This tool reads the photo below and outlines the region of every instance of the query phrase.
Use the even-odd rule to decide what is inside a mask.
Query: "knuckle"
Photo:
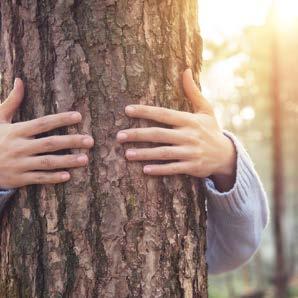
[[[67,136],[63,136],[62,142],[64,142],[68,145],[66,146],[72,147],[76,147],[83,143],[83,138],[81,137],[79,137],[75,135],[65,135]]]
[[[146,106],[140,104],[140,106],[139,104],[136,108],[136,112],[139,112],[137,113],[142,114],[146,112]]]
[[[193,126],[199,128],[197,127],[201,127],[202,123],[200,118],[196,116],[197,117],[192,117],[190,120],[193,125]]]
[[[203,164],[202,159],[198,159],[194,165],[195,168],[201,169],[201,168]]]
[[[75,146],[80,147],[83,146],[81,145],[86,146],[86,143],[83,142],[87,140],[86,139],[90,140],[89,139],[86,135],[80,136],[79,135],[74,137],[73,138],[73,144],[74,142]],[[91,143],[92,145],[94,144],[94,140],[93,138],[89,138],[91,139]],[[90,146],[89,144],[88,146]]]
[[[3,151],[7,157],[12,157],[15,159],[23,155],[24,155],[25,149],[24,144],[21,139],[17,139],[5,138],[1,140],[1,144],[3,141]]]
[[[40,129],[42,129],[42,130],[47,128],[48,124],[50,119],[49,118],[45,116],[46,117],[43,117],[39,118],[37,122],[36,122]]]
[[[8,140],[14,138],[15,138],[16,134],[15,130],[13,129],[9,129],[8,127],[5,138]]]
[[[16,136],[14,131],[9,129],[8,130],[5,134],[6,135],[1,136],[0,140],[1,144],[1,146],[7,148],[7,149],[11,147],[13,150],[13,152],[15,148],[16,149],[13,143],[15,142]]]
[[[179,170],[179,168],[177,164],[173,164],[171,167],[171,168],[170,172],[175,173],[177,173]]]
[[[39,174],[36,174],[34,181],[35,182],[39,184],[42,183],[46,182],[45,175],[41,173],[37,173]]]
[[[14,157],[18,157],[24,154],[24,148],[22,147],[18,147],[14,148],[14,149],[10,151],[10,156]]]
[[[201,125],[202,124],[199,116],[197,115],[192,114],[188,113],[188,115],[185,114],[186,121],[186,125],[189,127],[196,129],[200,129]]]
[[[152,133],[162,136],[164,135],[164,128],[158,127],[154,127],[156,128],[152,128]]]
[[[164,148],[160,150],[160,154],[161,158],[170,158],[172,155],[170,151],[168,149]]]
[[[199,141],[198,137],[191,134],[187,136],[187,139],[190,144],[194,144],[195,145],[199,143]]]
[[[14,156],[15,158],[27,155],[26,153],[28,150],[28,145],[25,143],[21,141],[23,140],[16,140],[16,142],[14,144],[14,149],[11,151],[14,152]]]
[[[199,159],[201,158],[202,154],[203,153],[201,148],[200,147],[198,148],[194,148],[190,150],[192,151],[190,151],[194,158]]]
[[[164,117],[169,116],[168,110],[165,108],[163,107],[159,109],[158,112],[158,113],[160,117]]]
[[[47,138],[44,140],[44,144],[43,144],[45,149],[47,150],[51,150],[55,148],[55,141],[54,137],[49,137],[51,138]]]
[[[134,130],[132,131],[130,136],[132,137],[130,138],[137,139],[138,139],[140,135],[138,130]]]
[[[72,156],[70,156],[66,158],[66,163],[71,164],[78,164],[78,156],[76,155]]]
[[[54,163],[52,159],[48,157],[43,157],[40,162],[42,167],[48,169],[52,168],[54,167]]]
[[[55,146],[57,147],[58,141],[59,143],[59,148],[65,147],[70,148],[78,146],[83,141],[79,138],[75,137],[71,135],[64,135],[62,136],[54,137]]]

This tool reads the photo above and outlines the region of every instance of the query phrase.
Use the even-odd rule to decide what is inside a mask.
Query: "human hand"
[[[191,102],[194,109],[194,113],[173,110],[161,107],[142,105],[130,105],[125,108],[126,114],[130,117],[149,119],[173,126],[173,128],[147,127],[145,128],[133,128],[119,131],[117,135],[117,139],[120,143],[131,142],[151,142],[166,143],[170,145],[151,148],[135,149],[128,149],[125,154],[128,160],[176,160],[172,162],[163,164],[151,164],[144,167],[144,173],[151,175],[163,175],[186,174],[202,178],[212,175],[220,175],[234,176],[236,164],[236,152],[232,141],[224,135],[218,124],[211,105],[204,99],[194,81],[192,75],[191,69],[187,69],[183,74],[183,86],[187,97]]]
[[[93,146],[94,142],[92,137],[84,135],[65,135],[53,136],[35,139],[33,136],[58,128],[79,123],[82,118],[81,114],[77,112],[67,112],[54,115],[49,115],[33,120],[11,124],[14,114],[21,104],[24,94],[24,86],[22,80],[17,78],[13,88],[8,97],[0,107],[0,188],[14,188],[32,184],[54,184],[64,182],[70,179],[70,174],[66,171],[49,171],[53,170],[86,166],[88,162],[88,158],[86,154],[50,155],[43,155],[48,152],[54,152],[59,150],[75,148],[88,149]]]

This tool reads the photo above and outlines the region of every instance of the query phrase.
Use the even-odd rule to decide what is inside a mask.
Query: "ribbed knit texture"
[[[269,221],[269,211],[267,198],[261,182],[254,168],[252,161],[242,145],[232,133],[225,131],[225,135],[229,137],[234,143],[237,153],[237,158],[236,181],[232,189],[227,192],[220,192],[216,189],[212,180],[208,178],[204,179],[207,192],[207,208],[208,212],[207,229],[207,261],[210,274],[217,274],[229,271],[239,267],[248,261],[254,254],[260,245],[262,233]]]
[[[204,179],[207,192],[207,206],[208,210],[207,231],[207,253],[206,257],[210,274],[216,274],[226,272],[235,269],[248,261],[256,251],[260,244],[262,232],[268,223],[269,217],[269,212],[267,199],[260,180],[246,151],[234,135],[229,132],[225,131],[225,135],[229,137],[235,145],[237,153],[237,166],[236,183],[230,191],[221,193],[216,189],[212,180],[208,178]],[[1,212],[9,198],[16,190],[0,190],[0,212]]]

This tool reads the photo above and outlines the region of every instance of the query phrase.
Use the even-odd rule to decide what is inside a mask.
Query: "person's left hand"
[[[151,175],[163,175],[186,174],[202,178],[212,175],[224,175],[231,176],[235,175],[236,154],[234,146],[231,140],[224,135],[218,124],[211,105],[203,98],[193,79],[191,69],[187,69],[183,74],[183,86],[187,97],[192,103],[195,113],[174,110],[161,107],[142,105],[130,105],[125,108],[126,114],[131,117],[148,119],[167,124],[173,126],[173,128],[149,127],[143,128],[133,128],[119,131],[117,135],[117,139],[120,143],[129,142],[153,142],[171,144],[169,145],[152,148],[136,149],[127,149],[126,156],[130,161],[143,160],[172,160],[173,162],[162,164],[151,164],[144,167],[144,173]]]

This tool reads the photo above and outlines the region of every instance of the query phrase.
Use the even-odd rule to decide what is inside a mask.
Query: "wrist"
[[[214,173],[213,175],[228,176],[234,176],[236,171],[237,157],[237,153],[236,148],[232,140],[227,136],[223,134],[222,135],[222,143],[220,159],[219,158],[220,163],[218,168]]]

